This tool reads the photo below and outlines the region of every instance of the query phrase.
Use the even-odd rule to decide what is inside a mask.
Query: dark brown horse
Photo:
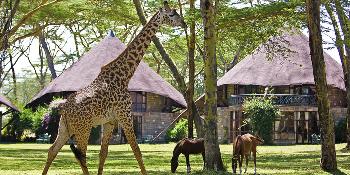
[[[174,174],[178,166],[178,158],[181,153],[185,155],[186,159],[187,168],[187,172],[188,174],[191,170],[189,160],[189,154],[199,154],[201,153],[203,158],[203,162],[205,162],[205,156],[204,139],[200,138],[196,139],[192,139],[187,138],[180,140],[176,145],[173,152],[173,156],[171,160],[171,172]]]
[[[232,166],[233,174],[236,174],[237,164],[237,160],[239,164],[240,174],[242,173],[242,168],[241,170],[243,160],[243,156],[245,156],[246,162],[245,172],[246,174],[248,163],[248,158],[252,151],[253,155],[254,161],[254,174],[256,174],[256,147],[264,142],[262,139],[257,136],[254,136],[250,134],[245,134],[243,135],[238,135],[233,143],[233,149]]]

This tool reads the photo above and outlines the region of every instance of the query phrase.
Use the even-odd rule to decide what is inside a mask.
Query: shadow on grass
[[[298,152],[280,154],[275,152],[271,153],[258,154],[257,161],[257,169],[264,174],[282,174],[286,175],[303,174],[321,174],[325,173],[319,168],[320,152],[316,151],[302,151]],[[33,145],[32,149],[23,149],[10,146],[6,147],[0,149],[0,175],[3,171],[14,170],[32,174],[43,168],[47,158],[47,148],[41,149]],[[132,151],[127,149],[119,150],[115,148],[110,150],[105,165],[105,175],[113,174],[118,175],[131,174],[139,175],[138,163],[135,159]],[[170,172],[170,160],[172,156],[172,148],[167,151],[143,151],[143,158],[146,168],[150,175],[172,175]],[[50,168],[50,173],[63,174],[81,174],[80,167],[76,161],[72,152],[68,149],[62,149]],[[223,162],[229,172],[218,172],[202,171],[202,167],[203,163],[201,155],[191,156],[190,158],[193,175],[215,175],[213,174],[226,175],[231,174],[231,154],[226,153],[222,153]],[[99,149],[88,150],[87,160],[89,169],[92,174],[96,174],[99,161]],[[349,153],[337,155],[338,164],[340,169],[332,173],[342,175],[347,174],[350,166]],[[177,173],[175,175],[186,174],[186,170],[185,157],[181,155],[179,159],[179,165]],[[249,162],[248,172],[252,174],[254,165],[252,159]]]
[[[347,174],[338,169],[332,172],[328,172],[334,175],[347,175]]]

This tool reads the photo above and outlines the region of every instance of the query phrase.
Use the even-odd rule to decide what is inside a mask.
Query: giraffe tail
[[[82,161],[84,161],[85,157],[79,149],[77,149],[75,145],[73,144],[75,143],[70,143],[70,147],[75,156],[75,157],[83,166]]]

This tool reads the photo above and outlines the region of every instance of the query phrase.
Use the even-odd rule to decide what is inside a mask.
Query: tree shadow
[[[339,150],[339,151],[343,153],[349,153],[350,151],[350,149],[345,147]]]
[[[334,175],[347,175],[347,174],[338,169],[332,172],[328,172]]]

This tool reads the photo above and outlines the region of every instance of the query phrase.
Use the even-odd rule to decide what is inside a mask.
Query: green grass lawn
[[[327,174],[319,169],[320,145],[294,145],[292,146],[262,146],[258,147],[257,164],[257,172],[260,174]],[[0,144],[0,175],[27,174],[40,175],[46,160],[47,151],[50,145],[48,144]],[[170,174],[170,161],[175,143],[170,144],[155,144],[157,145],[141,144],[140,146],[147,171],[151,174],[157,175],[162,174]],[[105,164],[104,174],[139,174],[139,169],[129,145],[111,145],[109,148],[109,154]],[[49,170],[49,174],[82,174],[80,168],[67,144],[59,153]],[[350,174],[350,152],[341,152],[341,148],[344,148],[344,143],[337,146],[337,156],[339,171],[335,174]],[[88,147],[88,167],[91,174],[96,174],[98,165],[99,150],[100,146],[94,145]],[[202,161],[200,155],[194,155],[190,157],[192,170],[192,174],[210,174],[202,171]],[[224,163],[230,173],[232,145],[221,145],[220,147]],[[185,158],[182,154],[179,159],[180,161],[177,174],[186,174]],[[253,163],[251,160],[248,169],[249,174],[253,174]]]

